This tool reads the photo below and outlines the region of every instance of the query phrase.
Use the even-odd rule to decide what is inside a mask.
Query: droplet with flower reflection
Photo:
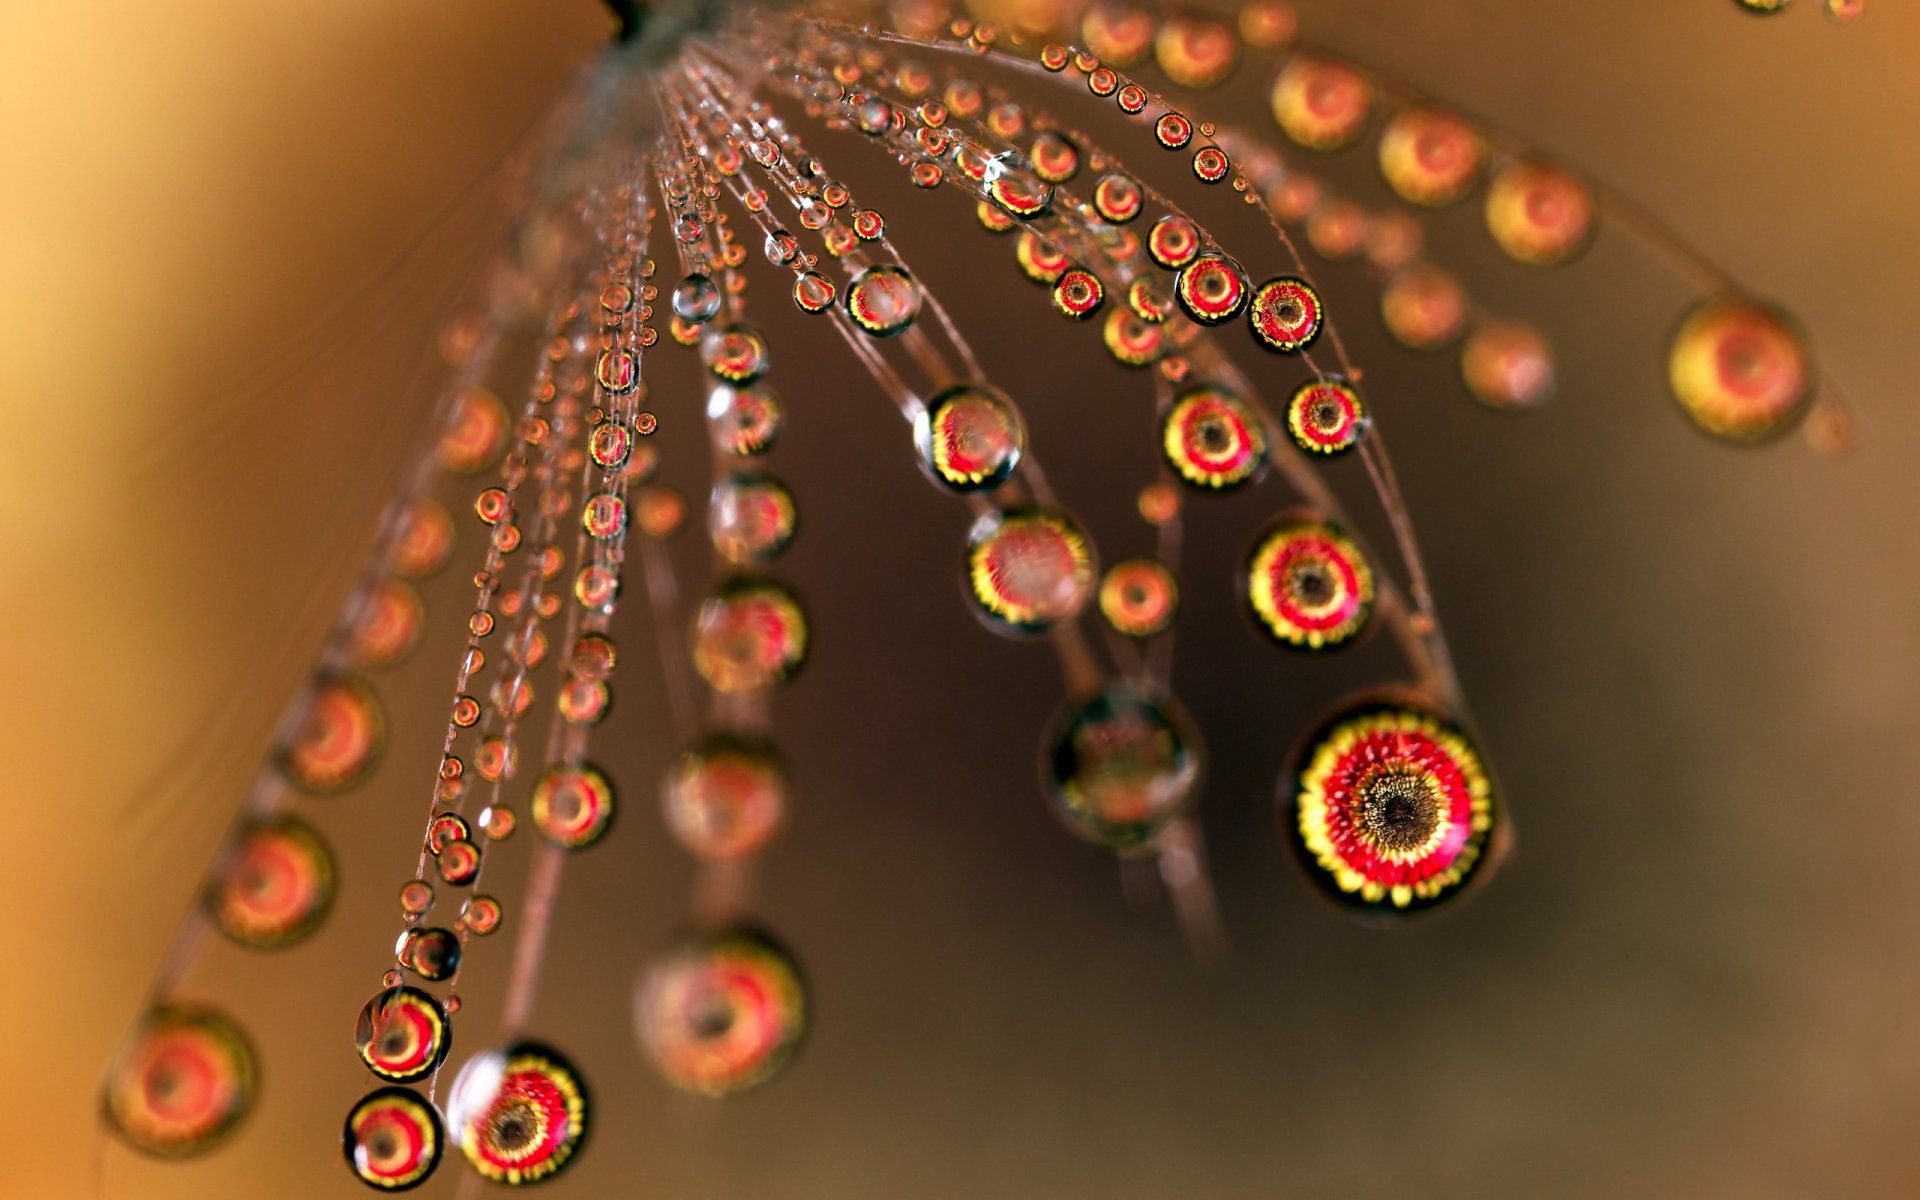
[[[451,1048],[452,1031],[440,1002],[422,989],[404,985],[384,989],[368,1000],[356,1022],[355,1043],[363,1064],[375,1075],[391,1083],[412,1083],[426,1078],[439,1068]]]
[[[930,400],[923,411],[915,417],[915,442],[923,465],[937,482],[957,491],[987,490],[997,486],[1008,478],[1018,464],[1025,445],[1025,430],[1018,411],[1004,394],[985,384],[960,384],[944,390]]]
[[[787,950],[767,934],[749,927],[737,927],[687,940],[650,965],[636,993],[636,1021],[642,1043],[667,1081],[683,1090],[716,1097],[736,1094],[764,1084],[786,1066],[803,1038],[810,1017],[808,996],[796,962]]]
[[[241,944],[256,947],[282,947],[306,936],[318,926],[330,909],[335,893],[334,855],[313,827],[291,816],[251,822],[238,838],[215,883],[207,891],[205,901],[220,932]]]
[[[966,576],[977,609],[994,627],[1013,633],[1040,633],[1079,614],[1092,593],[1094,569],[1091,545],[1082,529],[1064,513],[1034,507],[990,513],[980,519],[968,537]]]
[[[1309,650],[1331,649],[1349,643],[1365,629],[1374,607],[1373,571],[1355,543],[1339,530],[1323,522],[1303,517],[1282,519],[1259,539],[1247,561],[1245,593],[1247,602],[1260,627],[1285,646]]]
[[[1462,729],[1437,715],[1400,703],[1368,703],[1333,716],[1310,738],[1296,773],[1282,780],[1281,822],[1318,882],[1339,900],[1375,913],[1400,913],[1431,907],[1461,891],[1486,864],[1497,813],[1493,786],[1474,744]]]
[[[1751,443],[1766,440],[1792,427],[1807,411],[1815,392],[1812,358],[1803,336],[1785,314],[1766,304],[1739,297],[1725,297],[1703,303],[1688,314],[1674,334],[1669,349],[1669,384],[1676,399],[1689,418],[1703,430],[1727,441]]]
[[[454,1142],[474,1170],[486,1180],[515,1187],[546,1181],[564,1171],[575,1161],[585,1142],[592,1110],[584,1082],[572,1062],[551,1047],[541,1042],[521,1041],[479,1055],[462,1068],[449,1093],[448,1116]]]
[[[150,1010],[118,1051],[105,1086],[104,1112],[118,1134],[130,1145],[151,1155],[176,1158],[200,1154],[221,1143],[253,1109],[257,1084],[254,1052],[241,1033],[224,1015],[205,1007],[164,1004]]]
[[[402,1191],[421,1185],[437,1168],[444,1151],[445,1132],[437,1110],[416,1092],[402,1087],[385,1087],[368,1094],[348,1112],[342,1134],[342,1151],[349,1168],[359,1181],[378,1191]]]
[[[1134,686],[1116,684],[1070,703],[1055,721],[1044,754],[1045,775],[1054,798],[1070,827],[1085,838],[1120,853],[1142,850],[1191,803],[1201,770],[1199,744],[1186,718],[1170,700]]]

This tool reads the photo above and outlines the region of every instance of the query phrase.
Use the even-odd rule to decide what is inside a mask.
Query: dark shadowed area
[[[660,827],[655,783],[674,748],[643,604],[622,612],[623,682],[595,752],[624,785],[615,835],[569,865],[533,1026],[576,1058],[594,1090],[597,1128],[554,1196],[729,1200],[1240,1197],[1885,1198],[1920,1195],[1920,920],[1913,902],[1920,649],[1915,304],[1920,297],[1920,12],[1883,0],[1852,29],[1822,21],[1813,0],[1761,21],[1723,0],[1509,3],[1492,0],[1301,0],[1306,35],[1508,127],[1608,181],[1802,318],[1865,417],[1859,452],[1828,461],[1795,438],[1758,452],[1724,449],[1687,427],[1664,394],[1661,342],[1692,294],[1658,257],[1613,227],[1578,265],[1546,273],[1500,260],[1468,208],[1437,219],[1433,254],[1491,307],[1534,317],[1556,338],[1561,394],[1524,417],[1481,409],[1456,384],[1453,361],[1392,348],[1358,267],[1321,276],[1392,445],[1482,737],[1516,821],[1517,852],[1494,882],[1449,913],[1396,930],[1361,927],[1312,893],[1275,830],[1274,785],[1297,734],[1334,700],[1395,670],[1384,639],[1330,661],[1283,656],[1240,613],[1234,573],[1283,487],[1191,501],[1175,688],[1206,737],[1205,819],[1231,952],[1198,962],[1155,884],[1065,836],[1040,797],[1036,747],[1062,693],[1051,654],[983,631],[959,590],[966,508],[926,484],[898,416],[831,332],[795,312],[764,261],[750,266],[790,421],[771,465],[798,494],[802,533],[781,568],[814,612],[814,658],[774,707],[796,783],[794,822],[766,856],[754,908],[803,957],[818,1021],[789,1076],[722,1106],[671,1094],[634,1046],[630,987],[641,962],[686,922],[693,870]],[[248,1023],[266,1063],[262,1107],[228,1147],[181,1167],[102,1147],[96,1082],[355,571],[434,397],[436,331],[501,227],[493,169],[605,33],[590,0],[348,0],[296,5],[114,2],[0,7],[0,345],[6,368],[3,769],[1,1004],[13,1042],[0,1193],[21,1199],[353,1196],[336,1131],[369,1080],[352,1055],[352,1019],[384,969],[434,767],[471,564],[432,583],[427,644],[381,683],[392,711],[391,752],[369,787],[303,808],[339,849],[343,894],[327,927],[280,956],[211,946],[192,988]],[[889,232],[1023,406],[1052,484],[1115,559],[1151,548],[1133,499],[1155,466],[1151,389],[1047,308],[954,188],[922,194],[854,136],[806,128],[819,155],[889,216]],[[649,367],[666,480],[697,504],[708,484],[697,374],[667,339]],[[509,937],[474,948],[452,1061],[481,1046],[498,1010]],[[1258,277],[1281,269],[1264,229],[1222,195],[1219,234]],[[1263,132],[1267,68],[1253,64],[1213,103]],[[1362,198],[1386,196],[1361,149],[1323,167]],[[510,931],[531,834],[499,855]],[[697,522],[674,547],[690,591],[708,569]],[[1099,129],[1091,100],[1063,90],[1032,97]],[[1358,466],[1335,466],[1332,482],[1370,512]],[[465,1170],[452,1161],[419,1196],[452,1197]],[[1242,356],[1278,392],[1298,369]]]

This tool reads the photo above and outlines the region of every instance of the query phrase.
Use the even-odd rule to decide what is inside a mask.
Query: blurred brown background
[[[801,496],[803,536],[781,570],[811,599],[816,657],[777,709],[798,782],[796,823],[768,857],[758,907],[804,956],[820,1020],[797,1068],[766,1092],[718,1108],[668,1095],[632,1047],[626,988],[639,961],[683,920],[690,871],[659,830],[651,785],[670,745],[638,605],[624,626],[635,653],[601,752],[628,786],[618,834],[570,871],[536,1026],[580,1060],[600,1100],[595,1142],[554,1195],[706,1199],[1195,1196],[1890,1197],[1920,1194],[1919,918],[1915,918],[1916,512],[1913,307],[1920,296],[1920,13],[1882,0],[1856,29],[1830,27],[1806,0],[1778,20],[1744,19],[1726,0],[1306,2],[1307,33],[1502,122],[1622,188],[1803,317],[1866,415],[1864,448],[1836,464],[1793,442],[1757,454],[1723,450],[1685,429],[1662,394],[1659,342],[1688,293],[1616,230],[1582,264],[1547,277],[1496,261],[1467,212],[1443,219],[1437,257],[1494,306],[1534,314],[1558,335],[1563,392],[1549,409],[1511,420],[1473,407],[1448,366],[1387,348],[1363,311],[1346,322],[1395,447],[1469,691],[1518,823],[1520,852],[1495,884],[1452,915],[1394,932],[1358,928],[1307,892],[1272,828],[1272,783],[1296,730],[1332,698],[1389,670],[1382,646],[1330,664],[1287,659],[1257,642],[1227,583],[1276,486],[1194,512],[1177,685],[1211,749],[1206,815],[1234,954],[1197,965],[1152,891],[1129,901],[1113,865],[1059,833],[1034,787],[1034,747],[1059,690],[1047,652],[982,634],[957,595],[963,510],[918,479],[901,426],[840,348],[788,315],[771,322],[792,424],[773,464]],[[12,1044],[0,1193],[25,1200],[125,1197],[356,1195],[333,1146],[340,1114],[367,1085],[347,1042],[353,1013],[377,981],[451,669],[459,587],[440,581],[430,644],[389,682],[394,746],[376,786],[308,809],[340,846],[345,890],[332,924],[278,958],[215,949],[194,983],[250,1023],[267,1059],[264,1105],[231,1147],[181,1169],[99,1150],[95,1082],[352,571],[431,392],[434,327],[490,236],[492,190],[475,184],[604,32],[589,1],[16,4],[0,6],[0,318],[8,437],[0,715],[3,1008]],[[1152,464],[1148,394],[1084,337],[1066,337],[953,193],[914,196],[849,139],[815,133],[821,154],[885,204],[903,251],[960,314],[1025,405],[1054,482],[1117,558],[1148,545],[1128,506]],[[655,393],[671,479],[699,496],[701,432],[683,361]],[[485,1039],[508,946],[477,951],[455,1062]],[[1336,313],[1368,305],[1359,273],[1328,272]],[[1218,104],[1257,123],[1257,75]],[[1374,196],[1360,155],[1327,168]],[[1250,270],[1278,265],[1239,231]],[[515,897],[523,837],[497,892]],[[453,1164],[422,1195],[451,1195]]]

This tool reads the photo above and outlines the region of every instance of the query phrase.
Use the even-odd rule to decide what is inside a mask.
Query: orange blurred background
[[[789,569],[819,620],[817,659],[776,709],[800,787],[793,832],[770,852],[759,907],[803,955],[817,986],[821,1023],[792,1077],[724,1109],[668,1096],[632,1046],[625,990],[640,960],[683,920],[689,870],[660,834],[649,785],[670,749],[655,686],[638,684],[602,740],[632,795],[618,838],[572,871],[538,1021],[582,1062],[600,1103],[596,1141],[554,1195],[728,1198],[1288,1196],[1893,1197],[1920,1194],[1919,918],[1910,895],[1920,802],[1905,756],[1920,717],[1914,307],[1920,292],[1920,12],[1883,0],[1851,30],[1819,20],[1813,0],[1758,21],[1723,0],[1302,2],[1307,35],[1507,126],[1622,189],[1802,318],[1864,414],[1864,447],[1837,463],[1788,444],[1736,453],[1692,434],[1661,395],[1659,341],[1688,296],[1652,255],[1610,230],[1589,259],[1550,278],[1496,261],[1467,216],[1441,219],[1435,255],[1497,307],[1537,317],[1557,338],[1563,389],[1547,410],[1513,419],[1475,409],[1442,361],[1418,359],[1356,329],[1484,735],[1518,819],[1519,853],[1500,879],[1453,915],[1391,934],[1353,926],[1302,888],[1272,826],[1272,779],[1305,720],[1386,660],[1309,664],[1269,652],[1240,621],[1226,580],[1271,497],[1228,501],[1191,527],[1191,591],[1175,681],[1212,751],[1206,810],[1234,954],[1196,965],[1159,899],[1123,893],[1113,865],[1058,834],[1034,787],[1033,747],[1059,692],[1047,654],[977,630],[953,581],[964,517],[916,477],[902,429],[841,348],[785,319],[775,338],[793,429],[775,464],[799,494],[805,528]],[[0,1186],[8,1198],[352,1195],[332,1139],[365,1080],[349,1057],[348,1026],[378,976],[452,654],[458,586],[434,592],[436,640],[390,688],[396,739],[380,784],[319,814],[341,853],[344,891],[333,923],[310,945],[270,958],[216,949],[195,982],[256,1030],[269,1072],[262,1107],[230,1147],[183,1167],[102,1151],[93,1116],[98,1076],[346,587],[432,396],[434,331],[500,223],[491,168],[605,35],[591,2],[103,3],[0,5],[0,330],[10,444],[0,504],[13,514],[0,580],[10,684],[0,696],[0,874],[13,900],[0,942],[15,1069],[0,1104],[15,1140]],[[873,156],[846,177],[882,196],[902,249],[1008,371],[1056,485],[1100,530],[1109,559],[1145,548],[1126,511],[1152,459],[1143,388],[1047,319],[952,195],[915,196]],[[660,385],[661,444],[686,495],[702,493],[697,400]],[[1252,123],[1261,79],[1253,70],[1219,103]],[[483,1041],[490,998],[475,994],[454,1061]],[[1332,271],[1329,304],[1369,305],[1361,275]],[[1364,151],[1326,169],[1364,182]],[[817,134],[824,157],[871,153]],[[454,1163],[420,1195],[453,1195]]]

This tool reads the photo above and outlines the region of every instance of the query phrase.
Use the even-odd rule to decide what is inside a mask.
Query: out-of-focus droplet
[[[256,1098],[257,1077],[254,1053],[239,1029],[221,1014],[206,1008],[162,1004],[148,1011],[117,1053],[104,1088],[104,1113],[124,1143],[147,1154],[179,1159],[201,1153],[220,1143],[251,1111]]]
[[[389,555],[389,565],[395,574],[405,579],[418,580],[431,576],[443,566],[453,546],[456,534],[452,518],[445,508],[432,500],[422,498],[410,503],[400,517],[398,530]]]
[[[418,642],[425,616],[424,608],[415,589],[401,580],[388,578],[376,581],[362,594],[349,635],[349,653],[358,668],[369,670],[393,665],[405,658]]]
[[[1115,563],[1103,576],[1098,596],[1101,613],[1111,627],[1125,636],[1143,638],[1154,636],[1169,627],[1178,608],[1178,587],[1170,571],[1152,559],[1131,559]]]
[[[1040,633],[1078,615],[1092,594],[1095,567],[1091,542],[1080,527],[1063,512],[1037,508],[1022,508],[987,514],[978,521],[969,536],[966,563],[969,592],[980,612],[998,632]]]
[[[1485,147],[1476,129],[1452,114],[1434,108],[1410,108],[1391,118],[1381,135],[1378,152],[1379,165],[1386,182],[1404,200],[1427,207],[1440,207],[1462,198],[1475,184],[1485,159]]]
[[[481,825],[487,836],[495,841],[504,840],[512,835],[517,827],[517,817],[513,808],[503,805],[493,805],[481,813]]]
[[[1095,185],[1092,200],[1096,211],[1102,219],[1112,224],[1126,224],[1136,219],[1144,209],[1144,193],[1138,182],[1125,174],[1113,173],[1102,177]]]
[[[709,532],[716,550],[731,563],[742,564],[772,561],[791,543],[797,526],[797,505],[790,491],[778,480],[766,474],[736,472],[715,486],[709,509]]]
[[[689,852],[706,861],[728,861],[752,855],[765,846],[783,821],[786,801],[786,772],[772,743],[740,735],[722,733],[708,736],[687,749],[669,777],[664,800],[668,826],[675,837]]]
[[[689,940],[652,964],[636,993],[635,1017],[640,1040],[668,1082],[683,1090],[716,1097],[737,1094],[763,1084],[786,1066],[802,1040],[810,1014],[805,986],[793,956],[769,935],[755,929],[737,927]]]
[[[1115,309],[1109,313],[1103,327],[1103,343],[1113,358],[1123,365],[1136,368],[1149,366],[1159,359],[1166,345],[1167,335],[1164,326],[1143,320],[1133,310]]]
[[[1306,234],[1309,244],[1320,257],[1336,262],[1346,261],[1358,255],[1365,247],[1369,223],[1365,212],[1358,205],[1342,200],[1326,200],[1307,216]]]
[[[455,474],[468,475],[475,474],[496,464],[505,450],[510,429],[510,420],[504,403],[493,393],[484,389],[474,389],[461,393],[456,399],[449,420],[436,449],[437,460],[443,469]]]
[[[312,689],[304,716],[293,737],[278,755],[282,772],[296,786],[312,795],[332,795],[352,788],[370,773],[385,746],[386,713],[373,689],[357,679],[342,677],[319,680]]]
[[[1170,700],[1129,685],[1113,684],[1092,695],[1071,702],[1054,721],[1043,755],[1044,773],[1060,813],[1075,833],[1118,854],[1140,852],[1190,804],[1202,769],[1199,743],[1186,718]]]
[[[1080,21],[1080,33],[1088,51],[1099,60],[1120,69],[1128,69],[1143,63],[1152,52],[1158,21],[1153,9],[1127,0],[1099,0],[1086,10]]]
[[[692,652],[696,669],[714,690],[728,694],[755,690],[787,681],[803,665],[810,650],[811,636],[808,618],[796,594],[774,580],[741,578],[722,582],[702,605],[695,620]]]
[[[1371,111],[1373,100],[1371,85],[1353,69],[1333,61],[1306,55],[1295,55],[1277,76],[1271,95],[1271,107],[1274,118],[1287,137],[1303,147],[1326,151],[1345,146],[1358,137]]]
[[[1395,340],[1409,349],[1425,351],[1438,349],[1456,338],[1467,320],[1467,299],[1459,284],[1450,273],[1429,264],[1419,264],[1396,273],[1382,288],[1381,312],[1384,325]]]
[[[1240,39],[1234,28],[1218,16],[1200,11],[1177,11],[1168,15],[1161,24],[1154,43],[1155,58],[1161,69],[1177,87],[1192,90],[1204,90],[1219,86],[1229,78],[1239,63],[1241,51]]]
[[[1518,162],[1498,171],[1487,193],[1485,212],[1488,229],[1502,250],[1517,261],[1543,266],[1557,265],[1576,259],[1591,242],[1596,226],[1596,206],[1588,187],[1569,171],[1541,162]]]
[[[1292,5],[1276,0],[1252,0],[1240,9],[1238,24],[1242,36],[1249,45],[1268,50],[1282,49],[1291,44],[1298,30],[1298,15]]]
[[[1523,322],[1491,321],[1474,327],[1461,348],[1461,376],[1471,394],[1478,400],[1496,409],[1517,409],[1533,407],[1549,399],[1556,383],[1551,347],[1537,330]]]
[[[249,824],[237,837],[204,901],[219,931],[240,944],[261,948],[285,946],[304,937],[320,925],[332,903],[335,890],[334,857],[315,829],[294,817],[279,817]]]
[[[737,385],[752,383],[767,371],[771,365],[769,348],[765,336],[758,329],[742,324],[733,324],[703,336],[701,347],[703,360],[712,374],[724,382]]]
[[[1040,134],[1031,145],[1028,157],[1035,175],[1045,182],[1055,184],[1068,182],[1076,175],[1080,167],[1080,150],[1074,142],[1058,132],[1049,130]]]
[[[1071,257],[1043,239],[1034,231],[1022,229],[1015,241],[1015,256],[1022,273],[1035,282],[1047,285],[1055,284],[1072,264]]]
[[[1159,218],[1147,233],[1146,248],[1149,256],[1157,265],[1170,270],[1177,270],[1192,262],[1200,254],[1203,242],[1197,227],[1189,219],[1175,215],[1169,215]]]
[[[1809,343],[1792,318],[1773,306],[1743,297],[1721,297],[1700,304],[1687,315],[1673,336],[1669,349],[1669,381],[1672,393],[1688,417],[1704,431],[1731,442],[1754,443],[1767,440],[1794,426],[1805,416],[1816,391],[1817,376]]]
[[[715,446],[724,453],[740,457],[750,457],[764,453],[772,447],[778,436],[782,420],[781,406],[775,394],[765,384],[746,387],[715,387],[709,394],[707,409],[710,430]]]

